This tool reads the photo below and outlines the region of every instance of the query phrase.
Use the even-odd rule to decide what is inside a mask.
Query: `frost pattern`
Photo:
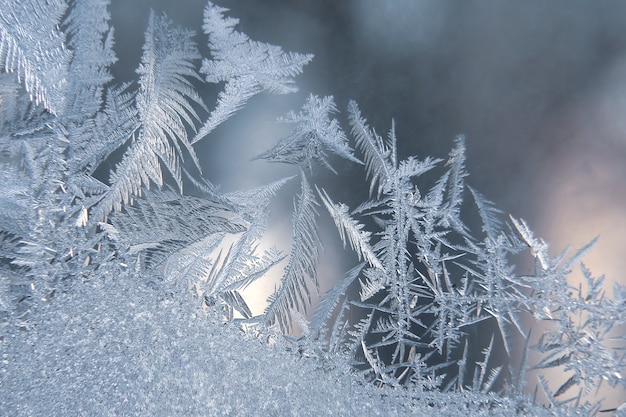
[[[253,96],[263,91],[268,91],[278,95],[298,91],[292,77],[301,73],[304,66],[311,61],[314,55],[285,52],[278,46],[251,40],[248,36],[233,29],[238,23],[238,19],[223,16],[227,9],[209,3],[205,9],[203,29],[209,37],[212,59],[204,59],[201,70],[209,83],[226,82],[223,92],[219,95],[216,106],[191,143],[196,142],[207,136],[214,128],[226,120],[242,107]]]
[[[207,2],[203,26],[211,56],[201,59],[191,34],[163,15],[149,14],[137,84],[116,85],[111,73],[114,40],[107,0],[0,0],[0,339],[0,408],[14,415],[63,414],[234,414],[389,415],[393,413],[439,415],[589,415],[605,409],[585,397],[605,384],[624,386],[624,337],[610,340],[625,320],[626,288],[616,285],[613,300],[604,295],[603,277],[595,277],[580,261],[593,242],[569,256],[566,251],[553,257],[522,219],[504,220],[493,202],[466,184],[465,139],[459,135],[447,159],[399,157],[394,124],[385,138],[369,127],[354,101],[347,106],[354,149],[335,115],[339,112],[332,97],[309,96],[302,108],[279,119],[294,129],[256,159],[293,165],[295,175],[252,190],[223,193],[202,174],[194,146],[260,92],[283,94],[296,91],[294,79],[313,56],[283,51],[280,47],[252,40],[234,28],[239,20],[226,16],[226,9]],[[324,208],[335,223],[344,246],[349,246],[360,260],[312,307],[312,291],[319,291],[318,264],[322,249],[318,221]],[[268,222],[268,205],[279,189],[297,176],[301,189],[294,202],[290,253],[260,248]],[[318,165],[335,173],[330,162],[362,164],[370,198],[352,210],[315,181]],[[254,314],[242,292],[270,271],[283,267],[281,281],[262,314]],[[551,409],[539,406],[524,392],[527,373],[534,374]],[[196,90],[202,82],[224,84],[211,111]],[[466,222],[465,190],[469,191],[482,224],[479,231]],[[525,254],[536,263],[533,274],[521,274],[511,260]],[[95,172],[112,162],[117,149],[124,154],[106,180]],[[566,277],[579,266],[586,284],[572,289]],[[545,374],[551,368],[563,372],[567,379],[555,386]],[[194,190],[193,195],[183,193],[186,180]]]
[[[51,112],[55,114],[62,110],[65,90],[67,82],[68,64],[72,54],[65,46],[65,37],[57,28],[67,8],[65,1],[55,0],[44,2],[37,0],[3,0],[0,4],[0,70],[17,73],[18,82],[23,83],[26,90],[37,104],[41,103]]]
[[[440,160],[408,158],[398,161],[394,127],[385,140],[370,129],[355,103],[349,105],[350,119],[357,146],[363,155],[372,198],[352,211],[345,205],[333,203],[323,190],[321,196],[338,229],[342,241],[349,240],[354,251],[370,265],[360,264],[348,274],[349,281],[339,281],[340,293],[332,289],[319,305],[331,310],[353,281],[359,283],[359,299],[344,301],[334,322],[330,321],[315,334],[325,335],[314,343],[325,345],[325,350],[341,352],[373,382],[394,387],[415,384],[448,391],[488,392],[493,390],[522,392],[526,372],[534,372],[550,404],[555,407],[568,406],[593,413],[601,410],[599,404],[585,402],[585,396],[605,383],[625,385],[621,372],[626,364],[622,344],[608,344],[610,331],[625,323],[618,310],[624,306],[622,286],[615,287],[616,302],[603,296],[602,278],[595,279],[584,265],[580,265],[587,282],[587,290],[570,288],[567,278],[593,241],[568,258],[565,251],[553,258],[548,253],[548,244],[534,236],[525,222],[514,218],[508,224],[500,219],[500,211],[480,193],[465,185],[464,138],[458,137],[445,165],[447,169],[430,189],[420,188],[415,180],[435,169]],[[483,238],[473,236],[469,227],[464,224],[461,209],[465,187],[470,190],[482,221]],[[517,273],[510,257],[526,251],[536,260],[536,271],[531,275]],[[561,386],[551,387],[541,370],[557,367],[569,377]],[[533,321],[550,323],[533,345],[529,345]],[[534,366],[527,363],[529,347],[542,355]],[[498,345],[506,359],[495,359],[493,353]],[[527,340],[521,353],[513,348],[520,341]],[[339,328],[343,334],[343,342],[336,341]],[[365,224],[378,226],[375,231],[366,230]],[[348,316],[364,317],[354,324]],[[493,332],[486,345],[485,332]],[[521,364],[514,363],[521,354]]]
[[[333,171],[328,161],[326,152],[330,152],[349,160],[358,161],[354,156],[345,136],[336,119],[331,119],[331,115],[337,111],[332,97],[320,98],[311,94],[299,114],[291,113],[282,120],[295,125],[291,134],[281,140],[271,149],[263,153],[255,158],[300,166],[301,191],[295,204],[293,219],[293,242],[288,264],[281,280],[281,286],[270,298],[268,307],[265,312],[265,325],[270,326],[277,323],[281,330],[286,333],[292,330],[290,315],[291,310],[304,310],[311,302],[309,286],[319,290],[316,271],[321,244],[317,231],[316,218],[317,212],[316,208],[319,204],[307,178],[305,167],[312,171],[314,160]]]

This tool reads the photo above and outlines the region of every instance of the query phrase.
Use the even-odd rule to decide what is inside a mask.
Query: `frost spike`
[[[359,260],[364,259],[373,267],[382,270],[383,266],[374,253],[369,242],[370,236],[370,232],[363,230],[364,226],[353,219],[349,216],[347,207],[342,204],[337,205],[333,203],[325,190],[317,189],[319,196],[333,219],[338,229],[344,248],[346,244],[346,235],[352,248],[357,253]]]

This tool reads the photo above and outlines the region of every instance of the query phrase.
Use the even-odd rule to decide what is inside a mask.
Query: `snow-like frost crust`
[[[164,290],[129,274],[115,278],[107,276],[71,288],[48,303],[40,303],[31,317],[31,330],[10,329],[0,345],[2,360],[0,373],[0,414],[18,416],[63,415],[115,416],[126,415],[191,415],[214,416],[228,415],[267,416],[282,415],[318,416],[381,415],[457,415],[470,406],[472,415],[509,415],[521,406],[495,396],[425,393],[423,398],[411,398],[406,390],[379,389],[367,384],[358,383],[353,374],[339,363],[326,362],[285,352],[281,344],[271,347],[262,340],[244,337],[237,327],[206,316],[183,294]],[[533,415],[555,415],[544,409],[535,409]]]

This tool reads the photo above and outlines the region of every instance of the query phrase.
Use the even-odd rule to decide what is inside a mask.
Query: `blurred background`
[[[401,156],[407,155],[446,157],[456,135],[466,134],[469,177],[467,181],[508,214],[525,219],[534,231],[550,243],[553,256],[570,244],[574,250],[599,235],[600,240],[584,261],[596,275],[605,274],[608,282],[626,282],[626,121],[626,2],[569,0],[481,1],[388,0],[214,0],[240,19],[239,29],[253,39],[282,46],[284,50],[315,54],[314,60],[297,79],[301,92],[287,96],[258,96],[243,110],[201,143],[198,149],[206,176],[227,191],[258,186],[296,172],[292,169],[249,159],[267,149],[290,128],[272,122],[287,111],[300,108],[309,93],[334,96],[341,113],[337,116],[346,130],[345,108],[349,98],[357,101],[369,123],[384,135],[395,118]],[[134,80],[150,8],[167,14],[178,24],[196,30],[200,46],[206,54],[206,40],[201,31],[204,0],[114,0],[111,8],[119,61],[115,69],[118,80]],[[317,170],[316,177],[335,199],[353,207],[368,197],[360,167],[336,164],[337,176]],[[327,289],[355,260],[334,249],[340,245],[333,227],[325,216],[321,232],[327,240],[321,290]],[[299,185],[295,182],[283,192],[274,210],[271,238],[289,250],[291,201]],[[258,295],[261,310],[266,295]]]

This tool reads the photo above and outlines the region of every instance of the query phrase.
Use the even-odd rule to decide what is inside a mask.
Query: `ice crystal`
[[[313,56],[283,51],[280,47],[253,40],[235,29],[238,21],[210,1],[205,8],[203,29],[211,56],[201,58],[191,32],[176,26],[167,16],[150,12],[136,84],[116,84],[111,71],[114,39],[106,0],[0,0],[0,411],[4,415],[462,415],[583,415],[604,410],[584,397],[603,383],[624,386],[623,338],[607,345],[613,330],[624,324],[625,288],[616,286],[614,300],[604,296],[603,282],[579,262],[590,244],[572,255],[553,255],[522,219],[503,220],[494,204],[466,184],[465,139],[457,137],[445,163],[439,157],[401,157],[394,123],[385,139],[368,126],[355,101],[347,105],[351,136],[344,132],[333,97],[310,95],[301,108],[279,119],[294,129],[257,158],[295,166],[295,175],[255,189],[223,193],[201,173],[200,157],[193,147],[259,93],[285,94],[297,90],[294,79]],[[322,249],[318,220],[326,208],[345,247],[348,243],[361,262],[346,272],[307,315],[319,286],[318,267]],[[297,176],[301,188],[294,200],[291,247],[288,254],[263,246],[270,202],[282,186]],[[335,173],[330,158],[363,166],[368,199],[352,210],[315,181],[318,165]],[[255,315],[242,291],[282,266],[282,278],[262,314]],[[527,373],[534,373],[551,409],[535,404],[524,391]],[[466,224],[465,189],[469,189],[483,226],[477,231]],[[212,110],[197,91],[202,82],[222,85]],[[535,272],[521,274],[511,260],[522,253],[535,260]],[[579,265],[587,285],[572,289],[566,277]],[[554,386],[544,372],[552,367],[564,372],[566,380]],[[107,179],[95,174],[115,164]],[[530,349],[540,353],[537,361],[530,361]]]

